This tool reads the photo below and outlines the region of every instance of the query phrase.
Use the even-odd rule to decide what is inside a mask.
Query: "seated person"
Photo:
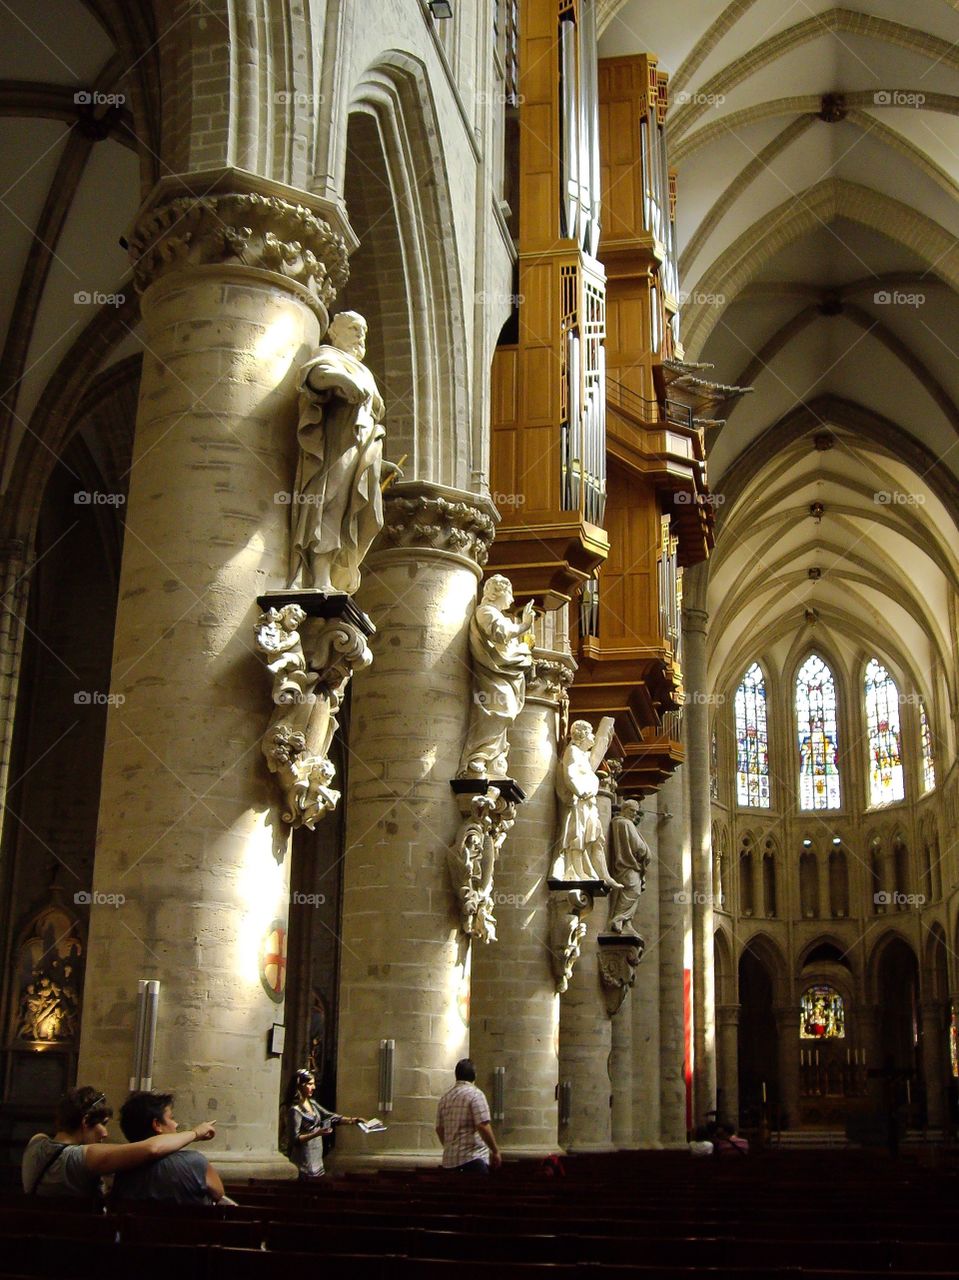
[[[715,1151],[718,1156],[741,1155],[749,1155],[749,1145],[748,1140],[738,1136],[732,1126],[717,1125],[714,1140]]]
[[[200,1152],[178,1150],[151,1165],[121,1171],[114,1181],[113,1196],[118,1199],[166,1200],[184,1204],[214,1204],[224,1199],[224,1187],[219,1175]],[[137,1143],[153,1136],[177,1135],[177,1122],[173,1116],[173,1094],[139,1090],[131,1094],[121,1108],[120,1123],[123,1133],[131,1143]]]
[[[140,1166],[178,1152],[195,1140],[208,1140],[216,1134],[213,1124],[207,1123],[181,1133],[167,1132],[144,1135],[145,1140],[123,1145],[106,1143],[108,1123],[113,1113],[103,1093],[89,1086],[70,1089],[58,1104],[55,1121],[57,1131],[52,1139],[44,1134],[36,1134],[27,1145],[22,1162],[22,1186],[27,1195],[96,1197],[102,1192],[101,1177]]]

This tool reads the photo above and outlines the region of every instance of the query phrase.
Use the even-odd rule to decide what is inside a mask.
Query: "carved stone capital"
[[[645,941],[636,934],[628,938],[602,936],[599,940],[598,957],[600,979],[603,987],[607,1010],[611,1018],[619,1011],[635,982],[637,967],[644,953]]]
[[[394,549],[420,548],[450,553],[466,559],[479,569],[485,565],[495,533],[495,519],[489,504],[475,495],[417,482],[401,482],[390,487],[385,494],[385,524],[373,552]]]
[[[303,287],[326,325],[330,305],[348,278],[347,243],[336,210],[313,210],[296,198],[310,199],[306,194],[235,171],[225,171],[217,175],[193,175],[188,179],[169,179],[159,184],[138,218],[129,240],[136,287],[142,291],[164,274],[190,266],[233,265],[270,271]]]
[[[255,628],[257,649],[273,679],[272,696],[275,710],[260,745],[270,770],[276,776],[284,801],[282,820],[292,826],[313,829],[317,820],[336,807],[341,793],[332,786],[336,772],[328,753],[338,726],[337,713],[353,671],[370,666],[373,656],[366,641],[373,631],[372,623],[345,597],[333,597],[317,592],[302,592],[293,600],[289,594],[260,598],[262,611]]]
[[[563,994],[567,989],[587,931],[586,917],[592,910],[594,900],[592,894],[581,889],[551,889],[549,903],[550,949],[557,991]]]
[[[533,697],[551,701],[560,701],[566,697],[567,691],[575,676],[576,663],[572,656],[555,651],[535,649],[533,653],[533,667],[526,680],[527,698]]]

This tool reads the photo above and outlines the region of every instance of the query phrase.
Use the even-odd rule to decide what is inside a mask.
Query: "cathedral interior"
[[[474,1059],[504,1158],[676,1148],[716,1118],[762,1143],[882,1143],[891,1082],[905,1142],[954,1142],[959,1121],[959,352],[959,10],[948,0],[384,0],[8,0],[0,5],[2,585],[0,589],[0,1142],[7,1171],[68,1086],[92,1082],[117,1104],[134,1083],[162,1082],[185,1115],[217,1114],[217,1164],[231,1176],[284,1176],[276,1135],[283,1081],[308,1062],[323,1104],[385,1119],[383,1134],[337,1133],[334,1170],[437,1164],[436,1105],[459,1057]]]

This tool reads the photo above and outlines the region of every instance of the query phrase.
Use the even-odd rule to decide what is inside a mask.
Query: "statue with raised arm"
[[[646,874],[650,859],[649,848],[639,831],[642,814],[639,802],[633,799],[625,799],[620,814],[613,818],[610,827],[610,843],[612,871],[622,886],[612,892],[609,905],[608,930],[617,933],[628,932],[646,884]]]
[[[473,699],[469,729],[461,757],[458,778],[507,777],[508,750],[507,731],[525,705],[525,675],[532,665],[531,646],[526,637],[533,627],[534,608],[530,601],[517,619],[510,612],[513,601],[512,585],[506,577],[495,573],[485,582],[481,603],[477,605],[470,623],[469,637],[473,674]]]
[[[612,717],[603,717],[595,736],[589,721],[575,720],[570,729],[570,740],[563,754],[557,777],[556,790],[563,807],[561,832],[550,878],[566,882],[587,881],[601,881],[618,888],[619,884],[610,874],[606,861],[605,839],[597,801],[600,782],[597,771],[607,751],[612,737],[614,722]]]
[[[329,326],[325,343],[303,367],[300,384],[300,410],[297,434],[300,452],[292,501],[289,585],[329,592],[355,593],[360,583],[360,566],[383,524],[382,473],[402,475],[397,465],[383,460],[384,405],[372,374],[363,362],[366,346],[367,321],[355,311],[338,312]]]

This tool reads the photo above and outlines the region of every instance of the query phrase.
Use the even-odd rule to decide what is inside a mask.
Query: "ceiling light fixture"
[[[825,505],[821,502],[817,501],[810,504],[809,509],[809,514],[818,522],[820,522],[825,511]]]

